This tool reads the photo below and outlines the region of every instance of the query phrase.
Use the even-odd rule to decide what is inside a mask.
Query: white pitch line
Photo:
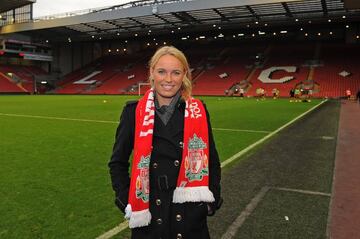
[[[31,118],[45,119],[58,120],[72,121],[87,122],[104,123],[117,124],[120,122],[116,121],[96,120],[88,119],[67,118],[63,117],[42,116],[34,115],[15,114],[1,113],[0,113],[0,116],[20,117]],[[240,132],[260,133],[269,133],[272,131],[260,131],[256,130],[236,129],[216,128],[213,128],[213,130],[225,131]]]
[[[266,194],[269,191],[270,187],[266,186],[262,188],[261,189],[258,194],[254,197],[246,207],[235,220],[228,228],[226,232],[222,235],[221,239],[232,239],[236,234],[236,233],[241,226],[254,210],[258,204]]]
[[[125,221],[123,222],[119,225],[103,234],[96,238],[97,239],[108,239],[114,236],[122,231],[128,227],[128,221]]]
[[[305,194],[314,195],[322,196],[331,197],[331,194],[322,192],[306,190],[298,189],[285,188],[279,187],[275,187],[271,188],[273,189],[281,191],[293,192]]]
[[[270,133],[261,139],[252,144],[244,149],[240,151],[226,160],[221,163],[221,167],[225,167],[228,164],[232,162],[252,149],[274,135],[280,131],[293,123],[307,114],[321,105],[327,101],[328,100],[324,100],[310,109],[300,115],[296,117],[292,120],[280,127],[274,131]]]
[[[5,116],[19,117],[34,118],[45,119],[60,120],[73,121],[88,122],[105,123],[109,123],[113,124],[116,123],[120,123],[117,121],[112,121],[98,120],[84,119],[68,118],[60,117],[42,116],[32,115],[14,114],[0,113],[0,115]]]
[[[236,234],[239,229],[243,224],[248,217],[250,216],[257,206],[258,204],[264,197],[269,190],[276,190],[280,191],[293,192],[318,196],[326,196],[330,198],[331,194],[321,192],[306,190],[289,188],[275,187],[264,186],[261,189],[258,193],[250,202],[246,207],[234,221],[228,228],[226,232],[222,235],[221,239],[230,239],[234,238]]]
[[[242,132],[258,133],[271,133],[271,131],[254,130],[238,129],[234,129],[218,128],[212,128],[213,130],[224,131]]]

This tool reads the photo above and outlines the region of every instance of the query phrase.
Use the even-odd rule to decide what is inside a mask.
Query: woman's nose
[[[166,74],[165,80],[167,81],[171,81],[171,74]]]

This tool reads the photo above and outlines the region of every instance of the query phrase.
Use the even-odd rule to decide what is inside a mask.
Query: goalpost
[[[138,83],[138,94],[140,97],[141,93],[141,86],[150,86],[151,88],[151,84],[149,83]]]

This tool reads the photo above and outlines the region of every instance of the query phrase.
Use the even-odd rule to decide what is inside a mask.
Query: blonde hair
[[[151,77],[151,72],[161,57],[165,55],[171,55],[178,59],[181,62],[186,73],[183,78],[182,83],[181,92],[182,90],[182,97],[186,100],[191,97],[192,89],[192,80],[190,68],[187,60],[186,57],[183,52],[172,46],[165,46],[160,48],[156,51],[152,57],[149,62],[149,70],[150,72],[149,77],[149,81],[152,87],[154,86],[153,80]]]

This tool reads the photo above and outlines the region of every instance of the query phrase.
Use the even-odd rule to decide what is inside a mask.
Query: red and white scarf
[[[205,108],[200,100],[191,98],[186,101],[186,105],[184,117],[184,139],[182,158],[180,169],[177,181],[177,186],[174,192],[173,199],[173,203],[196,202],[211,202],[215,201],[212,193],[208,188],[209,180],[209,160],[208,127]],[[129,228],[141,227],[149,225],[151,221],[151,214],[149,210],[149,197],[150,193],[149,178],[149,174],[150,158],[152,150],[152,141],[155,115],[154,94],[154,90],[150,89],[145,93],[144,97],[139,100],[136,110],[135,124],[134,155],[132,165],[131,178],[128,204],[125,210],[125,218],[129,220]]]

